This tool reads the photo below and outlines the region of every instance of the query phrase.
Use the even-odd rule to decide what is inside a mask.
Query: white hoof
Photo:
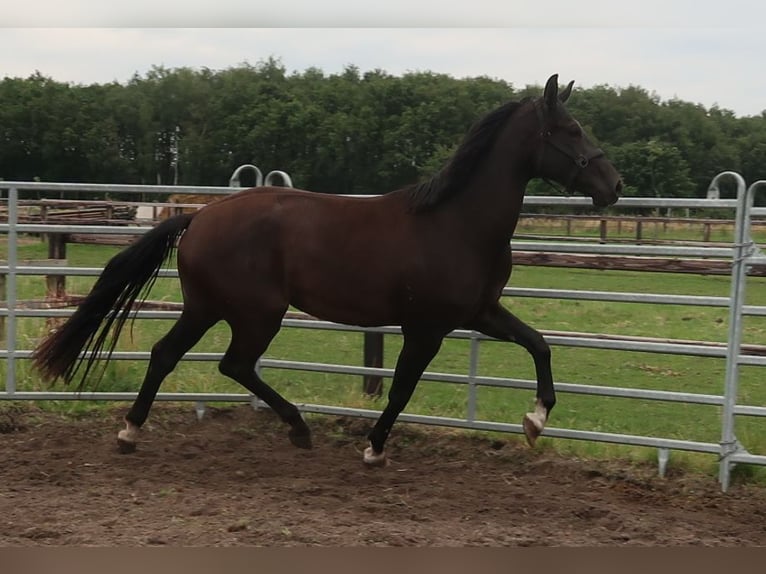
[[[136,448],[136,444],[139,431],[139,427],[131,423],[126,421],[126,428],[119,431],[117,439],[118,445],[122,452],[133,452]]]
[[[366,465],[372,467],[382,467],[387,465],[388,461],[384,450],[382,453],[376,453],[371,445],[364,450],[363,460]]]
[[[533,448],[537,439],[543,431],[547,418],[547,411],[540,401],[538,401],[534,412],[526,413],[523,420],[523,428],[528,444]]]

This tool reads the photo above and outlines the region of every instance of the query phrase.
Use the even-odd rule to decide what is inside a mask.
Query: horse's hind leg
[[[256,363],[278,331],[281,323],[281,315],[271,323],[271,327],[263,322],[246,324],[242,323],[231,324],[232,338],[230,345],[219,365],[220,372],[236,381],[262,400],[285,422],[291,426],[288,435],[291,443],[300,448],[312,448],[311,434],[297,407],[283,397],[259,377],[255,370]]]
[[[131,452],[135,450],[138,431],[145,421],[161,384],[164,379],[174,368],[183,355],[197,343],[204,334],[216,321],[203,318],[186,309],[168,333],[153,346],[150,361],[141,387],[137,397],[125,418],[126,428],[120,431],[118,435],[118,444],[122,452]]]
[[[403,327],[403,346],[398,358],[392,383],[388,396],[388,403],[368,436],[371,445],[365,450],[363,458],[364,463],[370,466],[384,466],[387,462],[384,446],[390,432],[396,419],[408,403],[420,378],[428,365],[437,353],[446,333],[440,330],[416,330]]]

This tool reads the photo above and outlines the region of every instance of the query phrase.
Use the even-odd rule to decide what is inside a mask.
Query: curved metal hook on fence
[[[286,172],[279,170],[273,170],[267,174],[265,178],[264,185],[270,186],[271,185],[277,185],[283,187],[288,187],[292,188],[293,184],[290,176]],[[281,179],[281,183],[277,182]]]
[[[255,187],[263,186],[263,175],[260,169],[256,166],[252,164],[243,164],[236,168],[229,180],[229,187],[241,187],[240,182],[240,176],[243,171],[252,170],[255,172]]]
[[[255,175],[255,183],[254,187],[259,187],[264,185],[269,186],[293,187],[293,183],[289,174],[281,170],[272,170],[264,178],[261,170],[256,166],[252,164],[243,164],[235,169],[229,181],[229,187],[241,187],[240,175],[245,171],[250,170],[254,171]]]

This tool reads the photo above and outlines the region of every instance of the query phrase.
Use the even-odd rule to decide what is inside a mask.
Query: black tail
[[[46,379],[51,380],[62,377],[67,384],[74,378],[81,366],[86,365],[79,384],[81,389],[103,350],[107,349],[104,365],[110,360],[120,334],[137,300],[141,302],[145,299],[154,283],[163,264],[172,255],[178,238],[191,222],[195,214],[182,214],[164,221],[109,261],[87,297],[82,301],[73,315],[59,328],[42,341],[32,355],[34,365]]]

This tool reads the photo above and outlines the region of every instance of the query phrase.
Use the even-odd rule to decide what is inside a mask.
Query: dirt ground
[[[59,546],[368,546],[695,545],[740,546],[766,545],[766,488],[736,484],[726,496],[720,493],[714,477],[675,472],[664,479],[657,477],[655,466],[565,458],[545,449],[531,450],[513,436],[506,440],[401,424],[394,428],[388,447],[391,464],[383,469],[366,469],[360,460],[370,422],[332,417],[311,417],[315,448],[309,452],[295,449],[288,442],[284,426],[268,411],[254,412],[248,405],[210,409],[200,423],[190,406],[157,405],[144,428],[137,452],[127,455],[118,453],[115,438],[125,408],[67,417],[28,407],[0,406],[0,546],[54,545]]]

